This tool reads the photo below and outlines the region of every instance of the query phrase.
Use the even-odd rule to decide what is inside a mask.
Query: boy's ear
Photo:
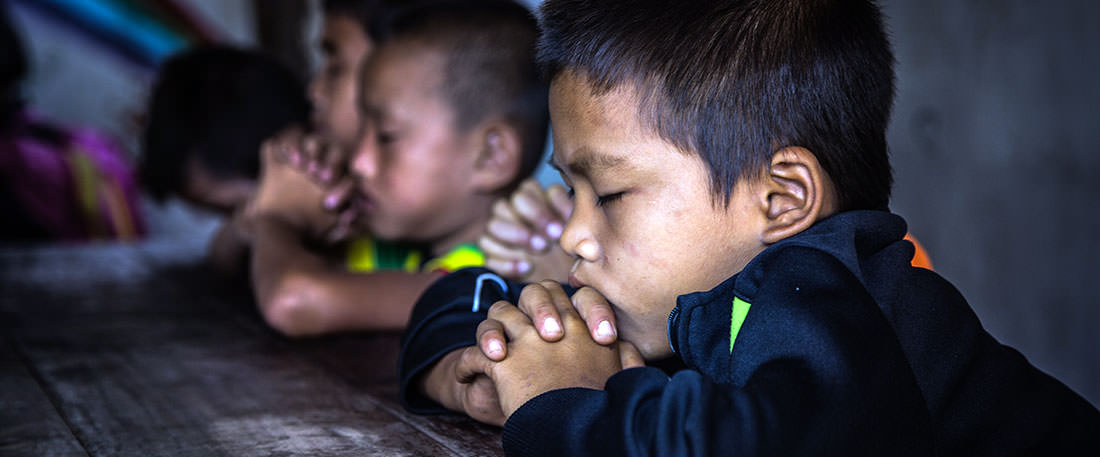
[[[495,192],[512,183],[519,171],[522,145],[518,132],[511,126],[502,122],[492,122],[482,129],[479,142],[480,150],[475,160],[472,183],[477,190],[489,193]]]
[[[826,217],[834,212],[834,200],[832,183],[824,169],[813,154],[805,148],[793,146],[779,150],[773,155],[765,179],[765,191],[762,195],[766,218],[765,228],[762,234],[762,243],[771,244],[799,233],[807,229],[819,220]]]

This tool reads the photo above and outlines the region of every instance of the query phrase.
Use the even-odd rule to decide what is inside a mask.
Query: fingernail
[[[325,197],[324,202],[325,209],[334,209],[338,205],[339,201],[339,195],[329,195]]]
[[[560,334],[562,330],[560,325],[555,319],[551,317],[547,317],[544,321],[543,326],[544,333],[552,335]]]
[[[604,338],[609,338],[614,336],[614,330],[612,326],[609,321],[605,320],[599,323],[597,329],[597,336]]]
[[[522,260],[517,262],[516,266],[517,270],[521,273],[526,273],[530,271],[531,267],[530,263]]]
[[[532,248],[538,251],[543,250],[546,246],[546,240],[541,237],[537,236],[533,236],[530,241]]]
[[[490,355],[495,355],[503,353],[503,345],[499,340],[493,339],[488,342],[488,350]]]
[[[563,231],[561,224],[556,222],[550,222],[546,227],[546,231],[548,236],[552,239],[559,239]]]

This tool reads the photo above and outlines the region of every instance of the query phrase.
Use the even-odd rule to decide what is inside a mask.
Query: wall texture
[[[92,126],[115,137],[132,153],[136,154],[141,121],[145,109],[148,87],[155,75],[150,69],[135,65],[107,50],[84,33],[24,5],[12,2],[13,22],[26,48],[31,68],[23,89],[29,103],[40,115],[54,122]],[[205,24],[228,42],[247,45],[256,42],[251,3],[241,0],[226,1],[214,0],[181,0]]]
[[[1100,404],[1100,209],[1100,31],[1100,3],[1087,0],[1036,2],[1005,0],[890,0],[883,3],[893,35],[898,64],[898,99],[890,135],[896,181],[893,209],[907,218],[912,232],[929,248],[936,268],[962,291],[992,334],[1089,399],[1095,405]]]

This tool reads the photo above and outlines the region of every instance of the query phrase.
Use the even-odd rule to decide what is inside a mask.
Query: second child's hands
[[[549,278],[561,282],[566,281],[574,259],[561,248],[559,240],[573,207],[572,201],[565,189],[556,184],[544,189],[532,178],[523,182],[511,196],[498,200],[493,206],[493,212],[485,234],[478,241],[479,248],[486,254],[486,266],[502,275],[513,279],[535,281]]]
[[[350,188],[344,184],[342,179],[329,186],[314,179],[308,174],[288,161],[285,156],[287,144],[299,144],[303,141],[301,132],[295,129],[287,129],[261,146],[261,173],[258,188],[245,209],[245,217],[252,220],[264,217],[275,218],[298,229],[313,239],[330,243],[342,240],[348,235],[356,217],[355,209],[348,204],[350,197]]]
[[[309,175],[311,179],[323,185],[331,185],[345,176],[347,168],[347,153],[331,141],[327,141],[320,136],[302,131],[300,127],[294,126],[285,129],[271,139],[273,157],[280,162],[288,164]]]

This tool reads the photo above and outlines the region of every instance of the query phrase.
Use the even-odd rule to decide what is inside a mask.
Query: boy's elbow
[[[261,312],[265,320],[270,327],[287,337],[294,338],[316,335],[324,332],[324,328],[321,310],[314,290],[315,286],[305,281],[297,280],[290,280],[281,285],[268,297],[260,303]]]

